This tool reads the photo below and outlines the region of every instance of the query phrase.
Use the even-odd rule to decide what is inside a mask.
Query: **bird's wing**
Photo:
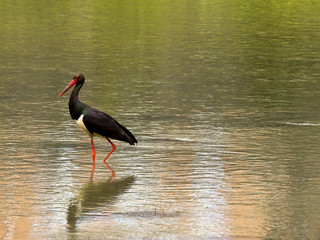
[[[116,139],[121,141],[125,141],[131,144],[134,144],[134,142],[137,142],[132,133],[120,124],[114,119],[110,116],[96,109],[92,108],[84,115],[83,121],[85,125],[89,132],[94,133],[96,133],[102,136],[111,138]]]

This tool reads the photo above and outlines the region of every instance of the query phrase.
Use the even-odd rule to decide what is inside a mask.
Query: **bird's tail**
[[[119,125],[119,126],[124,132],[127,138],[125,141],[127,141],[130,145],[134,145],[135,143],[139,143],[138,142],[132,133],[126,128],[120,124]]]

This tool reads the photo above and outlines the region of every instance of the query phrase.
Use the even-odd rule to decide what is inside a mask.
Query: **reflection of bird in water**
[[[95,183],[91,181],[81,188],[80,193],[75,198],[71,200],[67,212],[67,219],[68,227],[70,231],[75,231],[77,222],[85,213],[94,212],[97,208],[105,206],[113,202],[117,196],[126,191],[131,185],[135,180],[134,176],[129,176],[121,179],[117,179],[111,178],[106,181],[102,181]]]

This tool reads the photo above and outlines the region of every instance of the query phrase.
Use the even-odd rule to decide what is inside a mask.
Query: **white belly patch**
[[[76,122],[78,125],[79,126],[90,135],[92,134],[87,130],[87,129],[83,121],[83,119],[84,115],[82,114],[76,121]]]

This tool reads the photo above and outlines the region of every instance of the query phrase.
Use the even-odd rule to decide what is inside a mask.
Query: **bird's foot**
[[[110,171],[113,179],[114,177],[115,179],[116,173],[110,166],[109,166],[107,162],[104,161],[104,162],[106,166]]]

